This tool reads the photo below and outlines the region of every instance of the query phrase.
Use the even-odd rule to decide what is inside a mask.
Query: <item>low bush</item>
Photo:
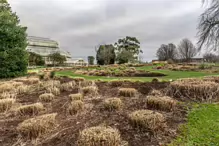
[[[39,96],[40,101],[46,102],[50,102],[56,97],[51,93],[45,93]]]
[[[98,126],[96,127],[92,127],[85,129],[84,130],[80,132],[78,142],[78,146],[121,146],[122,141],[120,135],[119,131],[116,129],[111,128],[111,127]]]
[[[139,111],[135,111],[130,114],[129,115],[130,122],[134,125],[133,126],[137,127],[141,129],[144,129],[152,131],[153,133],[157,131],[162,130],[164,127],[165,129],[166,124],[165,123],[165,119],[163,115],[157,112],[156,112],[149,110],[137,110]]]
[[[217,83],[209,81],[205,81],[198,79],[185,79],[183,80],[178,80],[170,83],[168,90],[168,95],[173,96],[171,97],[176,97],[180,99],[186,98],[195,101],[209,102],[218,101],[219,99],[219,87]]]
[[[136,96],[137,92],[137,90],[133,88],[120,88],[119,91],[119,95],[121,96],[128,97],[132,97]]]
[[[0,113],[3,112],[5,112],[11,109],[11,108],[15,102],[15,99],[11,98],[8,98],[4,99],[0,99]]]
[[[83,87],[81,90],[83,95],[85,96],[90,95],[94,96],[98,95],[98,88],[95,86],[90,86],[86,87]]]
[[[169,97],[165,96],[161,97],[157,96],[148,96],[147,99],[147,107],[149,108],[153,108],[158,110],[171,111],[175,109],[177,102],[173,99]]]
[[[35,104],[24,105],[20,107],[16,110],[16,113],[21,116],[27,116],[25,115],[33,116],[39,114],[44,108],[43,104],[41,103],[33,103]]]
[[[113,111],[111,110],[117,110],[121,108],[122,106],[122,102],[120,98],[109,98],[105,100],[104,103],[104,108],[107,110]]]
[[[71,91],[76,88],[76,84],[75,81],[71,81],[71,82],[61,84],[61,91]]]
[[[78,100],[83,100],[83,95],[79,93],[77,94],[70,94],[69,96],[71,101]]]
[[[50,77],[52,80],[55,76],[55,71],[51,71],[50,73]]]
[[[76,114],[84,109],[84,102],[80,100],[75,100],[77,101],[72,101],[70,105],[68,106],[67,110],[70,115],[72,115]]]
[[[25,138],[32,139],[34,139],[41,136],[42,135],[48,132],[54,128],[55,124],[55,118],[57,114],[55,113],[51,114],[48,114],[28,119],[24,121],[18,125],[17,129],[20,135],[21,135]]]

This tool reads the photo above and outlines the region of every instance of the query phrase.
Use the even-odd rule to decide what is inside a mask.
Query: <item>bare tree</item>
[[[203,0],[203,3],[206,3],[208,7],[201,16],[198,28],[199,30],[198,34],[199,38],[198,44],[199,50],[203,47],[202,46],[206,44],[210,49],[218,49],[217,47],[219,44],[219,7],[219,0]]]
[[[183,39],[180,43],[178,47],[178,53],[180,58],[184,61],[191,61],[189,60],[197,54],[197,50],[193,44],[189,39]]]
[[[171,59],[171,60],[175,60],[177,57],[177,53],[176,46],[173,44],[171,43],[167,45],[163,44],[161,46],[157,51],[156,55],[160,61],[165,61]]]
[[[204,58],[206,62],[215,63],[219,61],[219,56],[216,55],[212,53],[207,53],[203,55],[203,59]]]

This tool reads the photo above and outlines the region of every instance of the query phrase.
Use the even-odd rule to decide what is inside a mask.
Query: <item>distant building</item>
[[[29,36],[28,39],[28,45],[26,49],[28,52],[32,52],[37,54],[43,57],[45,60],[46,65],[52,64],[49,57],[48,57],[50,54],[57,53],[57,52],[66,57],[68,61],[70,58],[71,60],[71,54],[68,52],[59,48],[59,45],[57,41],[52,40],[48,38],[37,37],[33,36]]]
[[[88,66],[88,62],[84,61],[84,59],[80,58],[72,58],[66,61],[66,63],[67,66]]]

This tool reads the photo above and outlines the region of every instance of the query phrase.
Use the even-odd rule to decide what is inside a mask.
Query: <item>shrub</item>
[[[133,88],[120,88],[119,90],[119,94],[120,96],[129,97],[133,97],[137,94],[137,90]]]
[[[55,125],[55,118],[57,114],[55,113],[51,114],[48,114],[28,119],[19,124],[17,128],[18,132],[24,137],[30,139],[34,139],[50,131]]]
[[[45,74],[43,73],[41,73],[38,75],[40,80],[43,80],[45,78]]]
[[[36,115],[41,111],[45,108],[44,107],[42,103],[33,103],[35,104],[24,105],[20,107],[16,110],[17,114],[23,116],[27,115],[31,116]]]
[[[84,106],[84,102],[80,100],[75,100],[77,101],[72,101],[67,110],[70,115],[76,114],[80,111],[83,110]]]
[[[129,115],[130,120],[133,125],[137,127],[142,129],[151,130],[153,133],[159,130],[162,130],[165,126],[165,119],[163,115],[157,112],[156,112],[149,110],[137,110],[139,111],[135,111],[130,114]]]
[[[122,142],[119,131],[110,127],[96,126],[98,127],[92,127],[85,129],[84,130],[80,132],[78,142],[78,146],[121,146],[121,142]]]
[[[154,83],[156,83],[160,81],[156,78],[153,78],[152,81]]]
[[[84,87],[80,90],[82,90],[82,93],[84,96],[89,95],[96,96],[98,93],[98,88],[94,86],[87,86],[89,87]]]
[[[69,96],[71,101],[78,100],[83,100],[83,95],[79,93],[77,94],[70,94]]]
[[[76,85],[75,81],[71,81],[73,82],[63,83],[61,86],[61,90],[64,91],[72,91],[76,86]]]
[[[147,107],[156,109],[160,110],[169,111],[173,111],[171,110],[175,109],[177,102],[173,99],[169,97],[165,96],[164,97],[154,96],[148,96],[147,99]]]
[[[15,99],[9,98],[5,98],[7,99],[0,99],[0,113],[3,112],[5,112],[11,109],[12,105],[15,103]]]
[[[16,89],[16,93],[19,94],[23,94],[28,93],[30,89],[29,86],[25,85],[21,86],[20,86]]]
[[[50,72],[50,77],[52,80],[55,76],[55,71],[51,71],[53,72]]]
[[[178,80],[170,83],[168,90],[168,95],[182,99],[182,98],[186,98],[195,101],[200,101],[209,102],[218,101],[219,93],[219,88],[217,83],[208,81],[204,81],[199,79],[186,79],[182,80]]]
[[[104,108],[111,111],[112,110],[116,110],[121,108],[122,106],[122,102],[120,98],[109,98],[110,99],[106,99],[104,102]]]
[[[55,96],[51,93],[45,93],[41,95],[40,94],[39,98],[41,101],[46,102],[51,102],[54,98]]]

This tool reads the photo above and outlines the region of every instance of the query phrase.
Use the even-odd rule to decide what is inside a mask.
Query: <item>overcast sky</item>
[[[21,20],[21,24],[28,27],[28,35],[34,36],[47,37],[57,40],[62,48],[70,52],[73,57],[85,57],[89,55],[95,55],[95,46],[102,44],[107,44],[116,42],[120,38],[127,36],[135,36],[141,41],[141,48],[144,52],[143,59],[149,61],[156,58],[156,51],[160,46],[162,44],[173,43],[178,44],[180,40],[186,37],[190,39],[196,44],[196,39],[197,27],[199,16],[203,11],[201,0],[9,0],[13,10],[16,11]]]

